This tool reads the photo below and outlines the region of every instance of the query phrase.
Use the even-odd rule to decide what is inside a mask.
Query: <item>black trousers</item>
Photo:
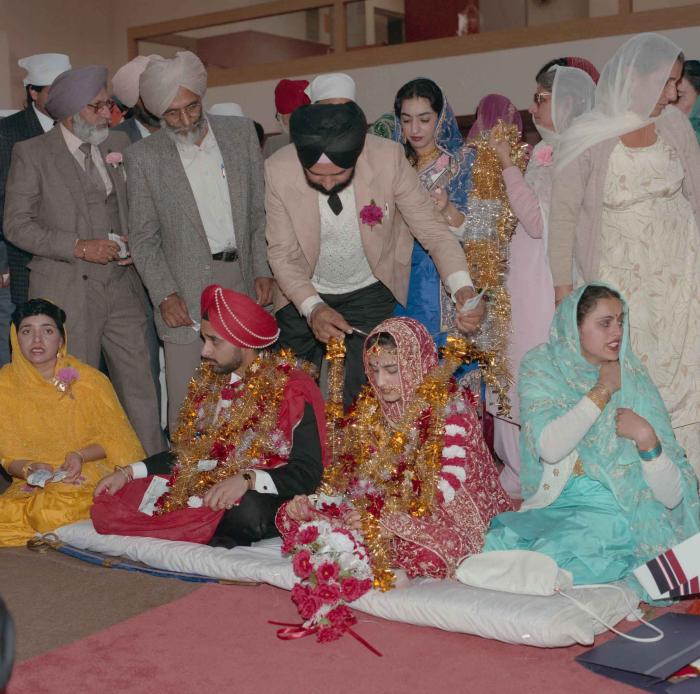
[[[275,524],[275,517],[279,508],[285,500],[276,495],[259,493],[252,490],[245,493],[241,500],[239,505],[225,511],[213,537],[209,542],[210,546],[231,548],[237,546],[248,546],[253,542],[278,536],[279,533]]]
[[[392,293],[379,281],[367,287],[344,294],[320,294],[321,298],[332,308],[340,313],[351,326],[368,333],[384,320],[392,315],[396,305],[396,301]],[[292,349],[297,356],[314,364],[320,369],[325,352],[325,345],[316,339],[305,318],[299,314],[295,306],[290,303],[275,314],[280,330],[279,345]],[[354,332],[345,339],[347,350],[345,364],[344,406],[348,407],[366,382],[362,353],[365,337]]]

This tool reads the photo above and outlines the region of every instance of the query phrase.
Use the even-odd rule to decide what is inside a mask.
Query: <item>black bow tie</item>
[[[335,192],[328,196],[328,204],[333,213],[337,216],[342,212],[343,206],[338,194]]]

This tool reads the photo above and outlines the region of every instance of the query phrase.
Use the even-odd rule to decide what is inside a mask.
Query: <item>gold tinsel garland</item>
[[[396,578],[392,570],[391,538],[381,529],[381,517],[395,513],[408,513],[415,517],[425,516],[433,512],[440,470],[446,405],[454,393],[449,385],[452,374],[465,359],[471,360],[479,356],[464,338],[450,336],[442,352],[444,361],[425,376],[399,423],[390,426],[383,415],[380,404],[371,387],[366,386],[360,394],[352,411],[344,420],[338,419],[333,425],[338,434],[337,447],[330,466],[325,470],[321,491],[332,496],[346,494],[350,481],[361,480],[371,484],[383,501],[381,511],[373,506],[374,500],[365,496],[352,499],[354,507],[360,513],[364,540],[372,564],[374,588],[385,591],[393,587]]]
[[[177,465],[170,479],[168,493],[159,500],[156,511],[159,515],[186,507],[190,496],[202,496],[211,486],[248,468],[254,467],[268,456],[278,455],[285,442],[277,427],[279,411],[291,368],[302,368],[307,371],[314,369],[310,365],[298,364],[291,350],[283,350],[277,353],[261,352],[248,368],[244,377],[237,387],[243,389],[229,408],[223,408],[215,422],[215,412],[223,388],[228,387],[229,376],[216,374],[209,365],[201,365],[190,382],[187,395],[180,414],[180,424],[173,438],[173,449],[177,456]],[[208,459],[219,460],[214,470],[204,471],[198,469],[199,461]]]
[[[510,240],[517,224],[517,219],[512,211],[503,179],[501,165],[493,148],[489,146],[489,133],[485,133],[469,144],[476,149],[476,157],[472,169],[472,186],[466,238],[464,242],[464,249],[472,279],[478,288],[487,290],[489,298],[487,314],[480,333],[475,339],[476,346],[482,353],[480,364],[485,383],[498,396],[499,410],[506,416],[510,411],[508,392],[512,379],[508,366],[507,351],[511,327],[511,311],[510,300],[505,284]],[[527,148],[521,142],[516,125],[507,126],[499,121],[497,136],[510,144],[512,163],[524,172],[527,162]]]
[[[327,426],[327,434],[329,446],[329,453],[331,460],[335,460],[339,445],[338,437],[340,433],[338,424],[343,415],[344,367],[345,363],[346,347],[344,340],[331,337],[327,345],[325,357],[329,364],[327,377],[328,389],[328,395],[325,407]]]

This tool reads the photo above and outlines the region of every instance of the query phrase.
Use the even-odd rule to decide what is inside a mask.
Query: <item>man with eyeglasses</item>
[[[10,361],[9,338],[10,317],[14,307],[24,304],[28,299],[29,273],[27,265],[31,259],[31,255],[10,244],[4,243],[2,219],[5,196],[5,188],[10,165],[12,149],[16,143],[42,134],[52,129],[54,125],[53,119],[48,115],[45,105],[50,89],[50,85],[59,74],[71,67],[68,55],[48,53],[29,56],[18,60],[18,65],[27,72],[23,82],[26,95],[26,105],[24,109],[0,120],[0,366]]]
[[[205,287],[213,283],[246,294],[263,306],[271,302],[273,282],[266,256],[264,197],[262,158],[252,119],[205,115],[202,102],[207,86],[207,71],[197,56],[185,50],[171,60],[152,55],[139,80],[140,95],[147,110],[161,119],[161,130],[131,146],[125,155],[129,185],[130,241],[134,260],[155,307],[156,328],[164,344],[170,432],[174,432],[190,378],[200,361],[200,296]]]
[[[148,318],[143,287],[128,254],[126,182],[122,164],[122,151],[130,145],[126,134],[108,132],[111,104],[107,91],[107,69],[99,65],[67,70],[55,79],[45,108],[59,124],[48,133],[15,145],[6,189],[5,234],[12,243],[34,255],[30,267],[29,298],[44,297],[66,310],[70,353],[96,368],[103,353],[112,383],[146,452],[152,454],[164,450],[166,442],[160,429],[156,387],[151,375],[148,357]]]

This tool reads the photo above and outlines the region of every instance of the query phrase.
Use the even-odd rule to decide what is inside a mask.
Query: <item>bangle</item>
[[[84,465],[85,461],[83,454],[80,451],[76,450],[71,450],[73,451],[69,451],[69,454],[73,453],[79,457],[81,462],[81,465]]]
[[[638,449],[638,454],[640,458],[644,461],[650,461],[654,460],[660,456],[662,452],[662,448],[660,440],[653,449],[643,451]]]
[[[602,412],[611,398],[611,394],[608,388],[603,383],[597,383],[587,392],[587,396]]]
[[[126,466],[115,466],[115,471],[119,471],[123,473],[126,478],[127,483],[133,482],[133,468],[129,465]]]

